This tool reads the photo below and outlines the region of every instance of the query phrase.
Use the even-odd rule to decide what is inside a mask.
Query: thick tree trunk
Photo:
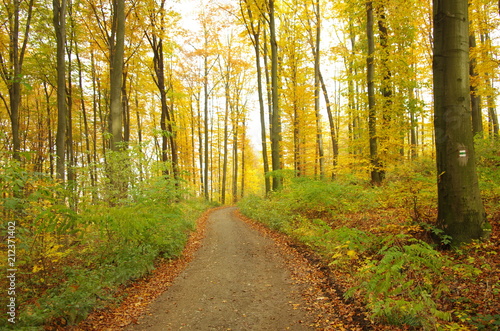
[[[111,49],[110,88],[110,124],[112,137],[111,142],[111,148],[114,150],[119,150],[123,147],[121,145],[123,141],[122,126],[123,109],[122,98],[123,70],[124,64],[124,49],[125,27],[125,7],[124,0],[114,0],[113,3],[114,14],[113,21],[113,33],[114,39],[110,45]]]
[[[11,122],[12,144],[13,159],[20,161],[21,157],[20,153],[21,149],[21,145],[19,119],[20,115],[19,112],[21,101],[21,92],[22,70],[28,39],[32,14],[33,4],[34,0],[30,0],[27,9],[27,13],[22,14],[26,16],[26,22],[25,26],[23,44],[19,46],[20,22],[21,8],[19,0],[13,0],[13,6],[7,6],[13,11],[8,13],[10,33],[9,36],[9,57],[8,62],[0,53],[0,62],[4,70],[2,77],[8,87],[9,99],[9,114]]]
[[[451,238],[451,243],[455,245],[483,237],[485,233],[484,228],[486,221],[485,213],[480,195],[476,170],[470,108],[469,59],[469,33],[468,0],[434,0],[434,53],[433,60],[435,113],[434,117],[436,152],[438,180],[438,224]]]

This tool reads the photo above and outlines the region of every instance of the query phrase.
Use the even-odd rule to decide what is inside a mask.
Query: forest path
[[[158,297],[151,305],[148,313],[138,320],[137,324],[128,325],[127,330],[312,330],[313,318],[305,311],[306,303],[301,294],[302,288],[293,279],[288,266],[279,248],[272,240],[251,227],[236,216],[234,206],[213,211],[209,216],[205,236],[201,246],[195,254],[193,259],[175,280],[168,290]]]

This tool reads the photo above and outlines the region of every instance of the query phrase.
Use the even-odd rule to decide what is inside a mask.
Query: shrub
[[[371,317],[375,320],[396,325],[406,324],[412,326],[428,328],[435,324],[436,320],[449,320],[451,317],[450,313],[438,310],[436,300],[445,292],[449,291],[442,277],[442,269],[453,265],[449,259],[433,249],[430,245],[404,235],[399,235],[396,240],[389,238],[386,245],[378,252],[379,259],[368,259],[365,264],[358,272],[356,276],[360,284],[348,290],[347,295],[351,297],[356,293],[360,294],[364,297],[371,312]]]

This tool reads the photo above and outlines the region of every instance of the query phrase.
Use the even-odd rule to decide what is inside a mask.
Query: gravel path
[[[126,330],[313,330],[311,319],[304,310],[305,304],[301,296],[301,288],[292,281],[290,273],[273,240],[265,237],[242,221],[234,213],[235,208],[231,207],[217,210],[210,214],[207,225],[207,231],[201,247],[196,253],[193,260],[177,278],[169,289],[160,296],[151,306],[148,313],[134,325],[130,325]]]

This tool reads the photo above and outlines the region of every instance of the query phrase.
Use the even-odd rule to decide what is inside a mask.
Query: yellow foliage
[[[358,257],[358,255],[356,251],[352,250],[348,250],[347,253],[348,256],[352,259],[357,259]]]
[[[36,273],[43,270],[44,269],[42,265],[36,264],[33,266],[32,273]]]

